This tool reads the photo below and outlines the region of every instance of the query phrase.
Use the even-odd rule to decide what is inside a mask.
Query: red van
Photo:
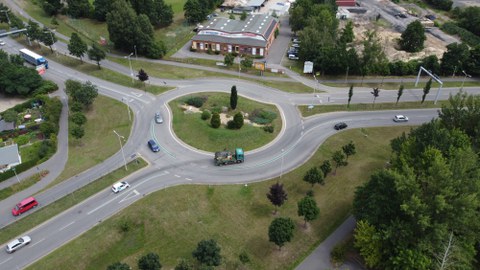
[[[23,200],[15,206],[16,207],[12,209],[12,214],[15,216],[17,216],[37,206],[38,204],[34,197],[30,197]]]

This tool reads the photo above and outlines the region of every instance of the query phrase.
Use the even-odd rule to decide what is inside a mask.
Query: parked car
[[[294,43],[301,43],[301,41],[297,38],[295,38],[291,41]]]
[[[348,125],[344,122],[340,122],[336,124],[335,124],[334,128],[337,130],[345,129]]]
[[[434,21],[436,18],[436,16],[431,14],[427,15],[425,17],[430,20]]]
[[[148,145],[153,152],[157,152],[160,151],[160,148],[156,142],[152,139],[148,141]]]
[[[12,253],[26,245],[27,245],[31,242],[31,238],[28,236],[24,236],[22,237],[21,237],[12,241],[6,245],[6,249],[5,247],[7,253]]]
[[[1,40],[0,41],[0,46],[2,46],[6,45],[5,41]]]
[[[406,122],[408,121],[408,117],[403,115],[395,115],[393,119],[393,121],[398,122]]]
[[[115,193],[117,193],[125,189],[130,187],[130,186],[127,182],[123,181],[122,182],[118,182],[113,185],[112,187],[112,191]]]
[[[296,43],[292,44],[292,47],[295,48],[299,48],[300,46],[300,44]]]
[[[156,112],[155,115],[155,121],[158,125],[159,124],[163,123],[163,119],[160,113],[161,112]]]
[[[300,58],[298,56],[293,54],[289,54],[288,57],[290,60],[297,60]]]

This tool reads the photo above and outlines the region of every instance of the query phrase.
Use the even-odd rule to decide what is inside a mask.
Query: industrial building
[[[197,33],[192,39],[191,49],[200,52],[209,52],[225,54],[232,53],[262,57],[266,56],[275,38],[275,32],[279,27],[279,23],[277,19],[267,14],[255,14],[247,16],[244,21],[225,18],[216,17],[212,19],[203,27],[198,29]]]

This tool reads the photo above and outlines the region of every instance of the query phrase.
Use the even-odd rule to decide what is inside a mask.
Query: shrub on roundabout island
[[[211,122],[210,123],[213,128],[219,128],[221,124],[220,115],[217,113],[213,113],[211,120]]]

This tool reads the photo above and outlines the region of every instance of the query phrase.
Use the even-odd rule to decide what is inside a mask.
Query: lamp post
[[[11,169],[13,170],[15,175],[18,182],[19,184],[20,182],[20,181],[16,172],[16,168],[14,167]]]
[[[130,72],[130,74],[132,78],[132,84],[134,83],[134,79],[133,75],[134,76],[132,67],[131,62],[131,56],[134,54],[132,53],[127,56],[125,56],[123,57],[127,59],[128,57]]]
[[[284,156],[284,149],[281,149],[282,160],[281,161],[281,173],[280,178],[282,178],[283,174],[283,170]]]
[[[240,67],[241,60],[241,56],[239,53],[238,71],[238,80],[240,80],[240,76],[241,66]]]
[[[6,15],[7,21],[10,26],[11,22],[9,18],[8,11],[9,10],[1,10],[2,13],[3,11]]]
[[[134,49],[136,61],[138,61],[137,52],[136,45],[134,45]]]
[[[113,131],[117,136],[118,137],[121,148],[122,153],[124,161],[125,170],[129,170],[127,168],[127,166],[126,160],[123,148],[123,145],[121,141],[121,137],[123,139],[125,139],[124,136],[123,136],[119,134],[114,130]]]
[[[462,73],[465,75],[462,81],[461,88],[460,86],[460,91],[462,91],[464,86],[464,83],[467,77],[469,78],[473,77],[472,76],[468,74],[463,70],[462,69]]]

